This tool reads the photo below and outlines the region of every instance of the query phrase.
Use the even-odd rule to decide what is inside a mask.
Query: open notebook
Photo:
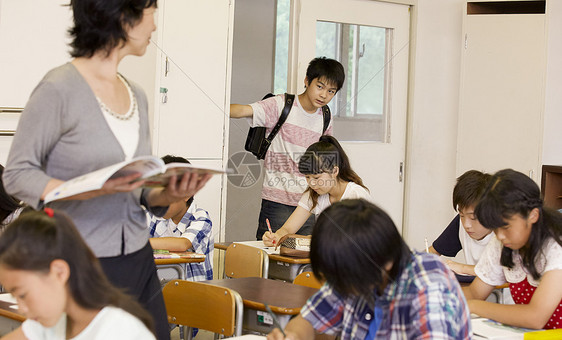
[[[268,254],[274,254],[279,255],[279,248],[275,249],[275,247],[268,247],[264,245],[263,241],[237,241],[233,243],[236,243],[243,244],[265,250]]]

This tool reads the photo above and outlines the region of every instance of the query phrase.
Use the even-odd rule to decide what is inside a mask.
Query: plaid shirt
[[[213,270],[212,266],[213,260],[214,241],[212,235],[212,223],[207,211],[200,209],[193,202],[188,210],[177,225],[170,219],[163,219],[155,216],[147,212],[148,223],[151,237],[182,237],[187,238],[192,244],[192,248],[187,250],[200,254],[204,254],[206,257],[204,262],[186,264],[186,279],[193,281],[213,280]]]
[[[461,289],[452,272],[434,255],[418,253],[413,253],[410,261],[399,275],[398,280],[388,285],[381,296],[374,294],[375,304],[383,310],[383,318],[374,339],[471,339],[470,313]],[[300,314],[320,333],[339,334],[342,340],[349,339],[365,339],[373,316],[373,309],[364,298],[356,297],[343,298],[326,283],[316,294],[309,299]]]

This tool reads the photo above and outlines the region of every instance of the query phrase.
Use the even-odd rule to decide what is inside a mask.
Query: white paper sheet
[[[259,241],[255,240],[257,241],[237,241],[233,243],[236,243],[243,244],[265,250],[268,254],[274,254],[279,255],[279,248],[275,251],[275,247],[268,247],[264,245],[263,241]]]

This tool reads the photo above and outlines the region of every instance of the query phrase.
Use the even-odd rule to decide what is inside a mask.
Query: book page
[[[243,244],[261,249],[265,250],[267,254],[274,254],[279,255],[279,248],[275,250],[275,247],[269,247],[264,245],[263,241],[259,241],[255,240],[257,241],[236,241],[233,243],[238,243]]]
[[[166,169],[164,173],[157,174],[146,179],[144,186],[147,187],[165,187],[168,183],[170,178],[174,175],[180,177],[186,173],[209,174],[222,174],[231,172],[230,168],[225,170],[225,169],[206,167],[185,163],[170,163],[165,165]]]
[[[141,173],[142,174],[141,178],[146,178],[163,172],[165,168],[165,165],[161,159],[153,156],[143,156],[132,159],[126,166],[124,166],[114,173],[110,178],[111,179],[117,178],[130,175],[137,173]]]
[[[107,180],[136,173],[140,173],[147,177],[163,171],[163,162],[158,158],[154,156],[141,156],[129,161],[123,161],[95,171],[82,175],[66,181],[47,194],[44,201],[46,203],[56,200],[73,196],[82,193],[95,190],[100,189]]]
[[[514,327],[502,324],[495,321],[484,318],[476,318],[471,320],[471,322],[474,335],[480,336],[486,339],[492,339],[496,340],[505,339],[515,340],[519,339],[524,340],[524,333],[532,330],[529,329]]]

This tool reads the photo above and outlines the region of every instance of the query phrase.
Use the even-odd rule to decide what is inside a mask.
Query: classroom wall
[[[273,76],[275,25],[275,0],[235,0],[235,9],[232,66],[231,97],[231,103],[249,104],[262,98],[264,94],[272,91],[273,85]],[[263,165],[263,161],[259,161],[252,155],[244,151],[244,145],[248,130],[249,124],[246,119],[230,119],[229,146],[229,158],[238,162],[240,157],[244,156],[238,166],[240,176],[248,175],[246,185],[235,185],[229,181],[227,191],[226,230],[226,241],[254,240],[261,202],[261,191],[263,179],[263,171],[259,172],[259,177],[253,179],[250,167]]]
[[[408,140],[404,225],[404,236],[409,245],[416,249],[423,249],[425,236],[430,241],[436,238],[454,215],[451,200],[451,195],[455,180],[455,168],[457,121],[459,98],[462,16],[463,0],[434,0],[432,1],[418,1],[413,12],[412,41],[411,87]]]

